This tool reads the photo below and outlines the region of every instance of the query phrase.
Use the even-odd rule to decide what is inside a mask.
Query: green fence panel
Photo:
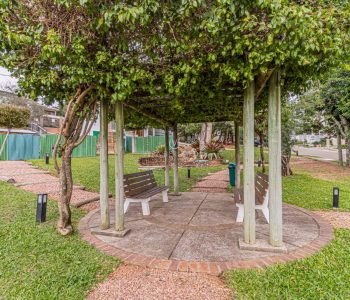
[[[8,160],[8,139],[5,145],[5,147],[3,151],[3,152],[0,157],[0,160]],[[0,134],[0,149],[5,139],[6,135],[7,134]]]
[[[8,160],[19,160],[38,159],[40,151],[40,138],[38,135],[30,134],[10,134],[8,141]]]
[[[81,157],[96,156],[96,147],[98,138],[95,136],[87,136],[84,140],[78,147],[73,150],[72,157]],[[44,157],[47,152],[50,156],[52,156],[53,148],[57,140],[58,136],[59,135],[43,135],[42,137],[41,135],[40,148],[40,157]]]
[[[51,156],[52,156],[53,148],[57,140],[58,136],[59,135],[42,135],[40,139],[40,156],[41,158],[45,157],[46,153],[50,154],[48,155]]]
[[[155,151],[158,147],[158,146],[166,144],[165,143],[165,137],[163,136],[149,136],[147,137],[136,137],[136,153],[150,153]],[[172,138],[171,134],[169,138],[170,140],[170,147],[173,147]]]
[[[130,153],[132,152],[132,137],[130,136],[126,136],[125,139],[125,152]]]

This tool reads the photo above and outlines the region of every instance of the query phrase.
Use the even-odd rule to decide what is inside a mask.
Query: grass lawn
[[[235,291],[235,299],[249,300],[256,299],[267,300],[298,299],[313,300],[350,299],[350,230],[339,229],[335,231],[336,239],[319,253],[309,258],[284,264],[269,267],[262,270],[236,270],[230,271],[225,274],[227,285]]]
[[[0,295],[0,299],[84,299],[87,293],[96,283],[101,281],[117,267],[120,262],[99,252],[80,239],[77,233],[67,237],[60,236],[56,231],[55,227],[58,216],[57,203],[48,201],[47,222],[39,225],[35,223],[36,199],[34,194],[19,189],[9,184],[0,182]],[[83,216],[83,212],[77,209],[73,209],[73,214],[75,229],[79,219]]]
[[[309,258],[284,264],[272,266],[262,270],[233,270],[225,273],[225,279],[229,287],[233,289],[235,294],[235,299],[262,299],[266,300],[295,299],[315,300],[324,299],[350,299],[350,230],[342,229],[335,229],[335,240],[321,251]],[[341,210],[350,211],[350,186],[342,179],[330,181],[315,178],[305,171],[301,174],[297,172],[294,176],[283,178],[283,201],[313,210],[324,210],[332,208],[332,188],[336,186],[340,187],[340,200],[339,205]]]
[[[220,152],[220,156],[225,160],[227,160],[231,162],[235,162],[235,150],[233,149],[227,149],[225,150]],[[260,158],[260,148],[258,147],[254,147],[254,157],[255,161],[258,161]],[[268,149],[266,148],[264,148],[265,158],[265,162],[268,162]],[[241,164],[243,161],[243,145],[241,145],[240,154]]]
[[[97,191],[99,190],[99,157],[88,157],[84,158],[72,158],[72,164],[73,176],[74,182],[85,186],[87,189]],[[187,179],[187,168],[179,168],[179,173],[180,191],[189,191],[200,178],[205,177],[208,173],[217,171],[228,168],[225,164],[220,166],[191,168],[191,178]],[[138,159],[145,155],[129,154],[124,155],[124,170],[126,174],[137,172],[139,172]],[[114,193],[115,188],[114,181],[114,157],[113,155],[109,157],[109,186],[110,192]],[[52,158],[49,165],[45,164],[44,160],[33,160],[32,163],[43,169],[47,169],[54,173],[55,173]],[[154,170],[154,174],[158,184],[164,185],[164,170]],[[172,171],[171,173],[171,186],[173,182]]]
[[[350,211],[350,185],[341,180],[337,181],[331,181],[318,179],[306,174],[296,174],[292,176],[283,178],[283,200],[288,203],[303,207],[307,209],[316,210],[332,209],[332,199],[333,187],[336,186],[340,188],[340,195],[339,206],[340,210]]]

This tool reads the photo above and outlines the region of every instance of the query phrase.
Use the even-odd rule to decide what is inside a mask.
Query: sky
[[[15,84],[18,81],[15,78],[11,77],[11,75],[5,68],[1,67],[0,68],[0,87],[10,84],[11,85]]]

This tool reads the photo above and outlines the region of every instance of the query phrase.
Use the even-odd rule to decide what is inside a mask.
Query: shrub
[[[211,141],[210,143],[206,144],[205,153],[205,158],[211,160],[218,157],[218,153],[222,150],[224,149],[223,143],[218,141]]]
[[[20,128],[25,127],[28,125],[30,118],[31,114],[29,109],[27,107],[23,107],[6,104],[1,104],[0,107],[0,127],[11,128]]]
[[[165,145],[159,145],[154,152],[155,155],[164,155],[165,151]]]

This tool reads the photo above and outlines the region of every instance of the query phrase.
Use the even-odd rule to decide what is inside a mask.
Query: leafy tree
[[[73,189],[71,165],[72,150],[82,142],[94,123],[98,109],[98,101],[104,98],[110,98],[112,102],[123,100],[132,91],[131,80],[147,81],[148,76],[132,66],[135,49],[129,45],[130,37],[139,25],[146,23],[157,1],[140,1],[139,6],[131,7],[126,3],[102,2],[98,4],[93,1],[67,1],[63,0],[51,1],[9,1],[0,2],[0,17],[1,65],[6,66],[18,79],[22,92],[35,100],[43,96],[47,104],[58,102],[66,109],[61,131],[54,150],[54,156],[56,157],[58,142],[60,146],[62,158],[60,167],[55,159],[55,165],[60,181],[60,189],[58,230],[63,234],[69,234],[72,230],[70,209],[69,205]]]
[[[4,127],[8,129],[7,135],[6,136],[1,146],[0,151],[0,156],[1,156],[9,134],[11,129],[14,128],[22,128],[27,126],[29,122],[31,114],[29,109],[25,107],[21,107],[7,104],[0,104],[0,127]]]
[[[337,129],[342,135],[346,142],[346,166],[349,167],[350,165],[350,70],[346,65],[344,68],[335,70],[335,71],[329,74],[329,76],[324,83],[321,92],[321,98],[323,101],[323,108],[325,112],[329,117],[330,121],[334,123]]]
[[[256,97],[260,98],[271,74],[278,69],[282,70],[289,89],[295,89],[304,83],[308,77],[317,75],[330,65],[335,65],[348,46],[347,23],[344,17],[348,11],[348,3],[340,1],[269,1],[265,0],[197,1],[98,1],[94,0],[74,1],[61,0],[51,1],[2,0],[0,4],[0,64],[13,72],[19,79],[19,84],[23,92],[35,99],[43,95],[48,103],[59,102],[67,109],[62,129],[62,164],[56,168],[60,176],[60,217],[57,228],[63,235],[72,232],[69,204],[72,192],[71,153],[83,140],[95,119],[99,101],[107,98],[112,106],[116,101],[123,101],[126,108],[137,113],[128,112],[132,120],[141,115],[140,121],[149,120],[171,127],[179,123],[239,120],[241,116],[243,91],[249,81],[256,80]]]
[[[293,175],[293,173],[290,164],[292,149],[294,142],[292,139],[293,129],[295,125],[295,121],[293,116],[294,104],[287,99],[283,104],[282,108],[281,117],[281,122],[282,126],[281,130],[282,142],[282,150],[281,148],[282,156],[282,175],[285,176]]]

